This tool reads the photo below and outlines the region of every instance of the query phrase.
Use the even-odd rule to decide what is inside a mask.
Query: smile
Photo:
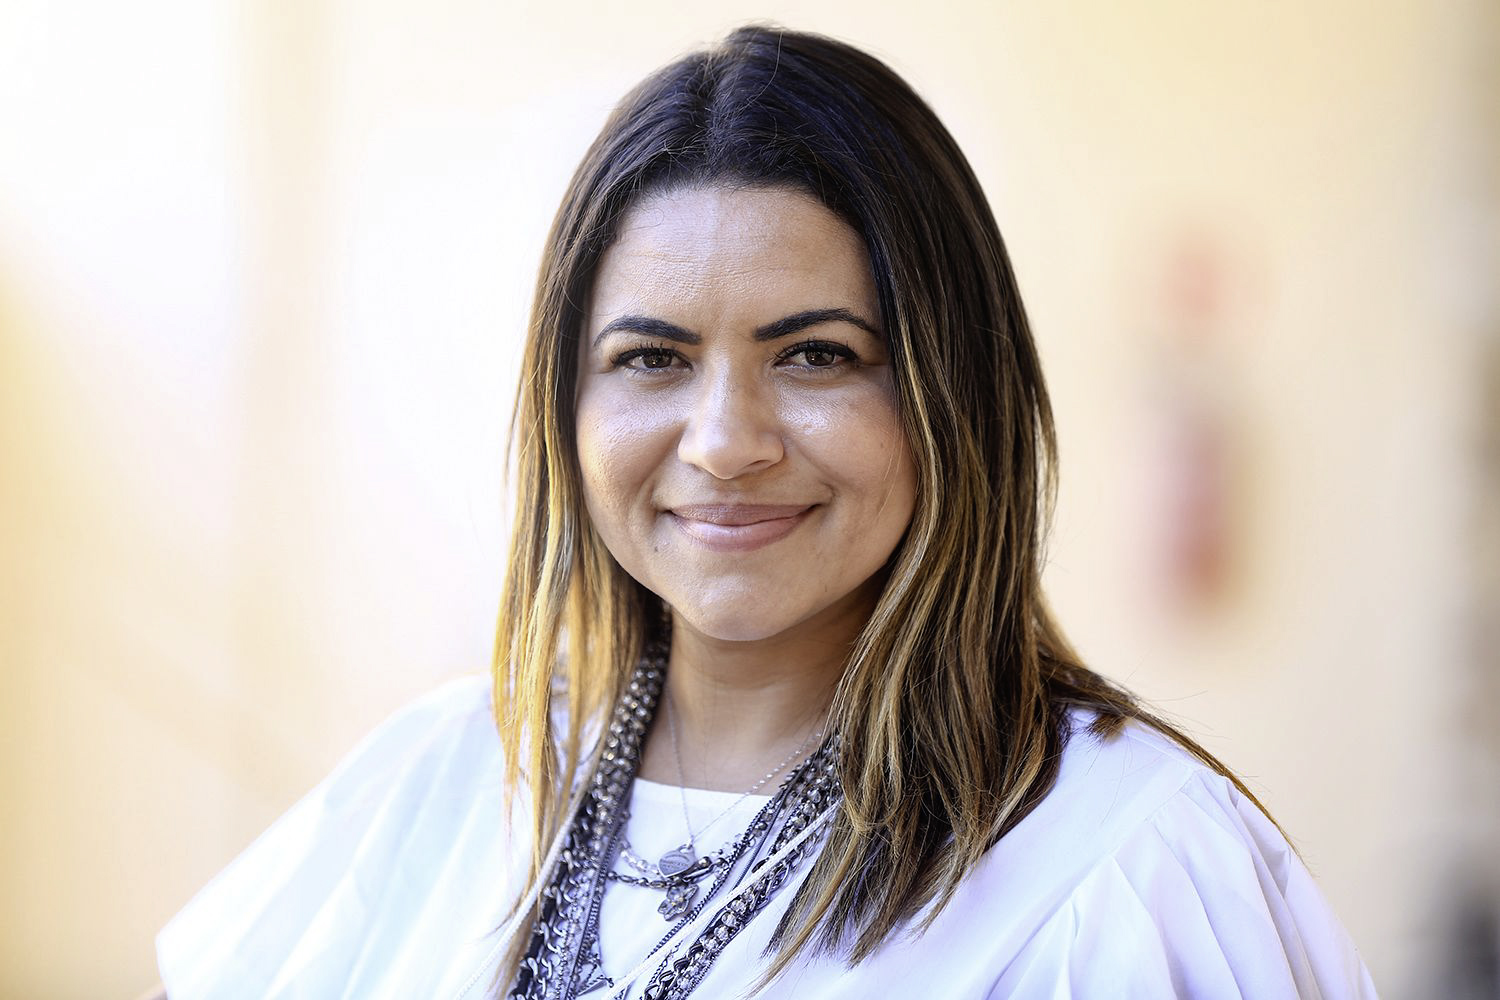
[[[666,512],[671,520],[688,538],[702,547],[721,552],[748,551],[771,544],[787,536],[815,509],[815,505],[687,505],[672,508]]]

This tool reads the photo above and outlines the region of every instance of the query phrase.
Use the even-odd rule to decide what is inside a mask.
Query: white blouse
[[[1037,808],[992,848],[924,934],[901,934],[852,970],[830,956],[801,960],[759,996],[766,998],[920,997],[924,1000],[1007,998],[1363,998],[1376,996],[1364,964],[1303,865],[1273,825],[1226,781],[1159,734],[1135,724],[1107,742],[1091,737],[1076,721],[1055,786]],[[487,677],[452,682],[395,714],[200,892],[157,936],[158,965],[171,1000],[380,998],[478,1000],[489,995],[500,950],[496,932],[521,886],[530,852],[527,807],[506,805]],[[656,910],[661,892],[612,882],[600,913],[604,971],[616,978],[637,965],[669,927]],[[763,950],[805,867],[746,929],[730,941],[696,992],[706,998],[737,996],[767,967]],[[638,854],[650,859],[684,841],[684,820],[677,788],[637,780],[626,835]],[[733,836],[766,799],[692,790],[686,794],[700,855]]]

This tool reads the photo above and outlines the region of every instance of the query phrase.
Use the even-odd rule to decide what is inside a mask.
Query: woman
[[[977,180],[933,112],[881,62],[822,37],[749,27],[650,76],[617,110],[575,174],[544,254],[516,418],[520,502],[502,611],[493,690],[452,685],[397,716],[208,888],[160,936],[161,967],[171,996],[735,996],[759,988],[764,997],[1373,996],[1357,955],[1284,838],[1240,782],[1202,749],[1076,660],[1041,599],[1041,540],[1052,478],[1053,429],[1043,379],[1004,247]]]

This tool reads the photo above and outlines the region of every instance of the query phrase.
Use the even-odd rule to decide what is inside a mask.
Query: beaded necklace
[[[621,882],[633,878],[612,872],[621,847],[630,786],[638,767],[644,737],[661,695],[669,640],[659,639],[650,643],[612,716],[600,760],[583,801],[565,833],[563,846],[540,894],[540,914],[510,993],[509,1000],[569,1000],[601,990],[600,997],[622,994],[641,971],[662,955],[643,992],[647,1000],[680,1000],[693,992],[729,941],[752,920],[821,842],[822,826],[841,796],[836,775],[838,742],[835,736],[795,769],[721,858],[699,858],[691,871],[669,877],[693,884],[692,897],[698,894],[697,882],[715,876],[702,897],[681,908],[676,922],[632,975],[617,983],[604,973],[598,937],[603,892],[612,875]],[[708,907],[727,898],[716,912]]]

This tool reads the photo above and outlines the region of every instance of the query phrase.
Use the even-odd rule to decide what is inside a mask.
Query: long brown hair
[[[751,26],[646,78],[615,110],[572,179],[544,250],[513,427],[518,503],[495,655],[495,700],[512,786],[535,802],[533,886],[543,877],[542,857],[567,820],[573,792],[592,763],[583,733],[610,711],[660,603],[618,567],[589,523],[582,499],[573,420],[578,341],[592,276],[624,213],[646,192],[693,184],[729,183],[792,188],[812,194],[862,235],[874,271],[904,426],[918,472],[916,507],[908,532],[891,559],[884,591],[850,655],[830,716],[841,737],[842,805],[829,838],[772,938],[776,956],[766,980],[805,950],[834,950],[858,962],[926,907],[930,922],[989,848],[1043,799],[1055,780],[1070,706],[1096,712],[1095,731],[1104,736],[1134,718],[1159,730],[1251,794],[1200,746],[1079,662],[1045,605],[1041,585],[1044,534],[1055,485],[1055,434],[1045,383],[1007,253],[980,184],[953,139],[927,105],[885,64],[856,48],[822,36]],[[523,935],[518,935],[504,974],[513,973]]]

